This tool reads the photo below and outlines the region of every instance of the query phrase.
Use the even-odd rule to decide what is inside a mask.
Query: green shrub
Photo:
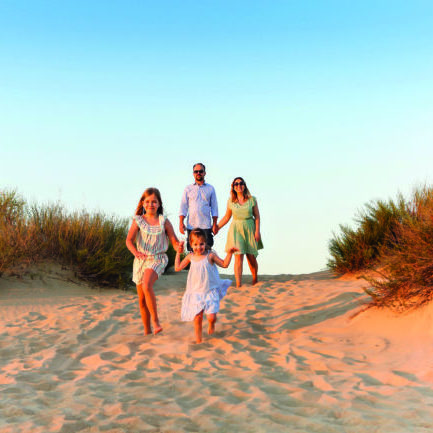
[[[406,204],[401,194],[396,202],[389,200],[388,202],[380,200],[369,202],[355,219],[356,227],[353,229],[345,225],[340,225],[340,234],[333,234],[333,238],[329,241],[329,250],[331,257],[328,261],[328,267],[335,272],[341,274],[349,272],[354,272],[370,268],[377,264],[380,250],[384,245],[392,244],[395,238],[395,231],[399,224],[405,219],[409,217],[409,213],[407,209]]]
[[[380,252],[382,270],[379,278],[366,278],[372,287],[365,290],[373,299],[372,305],[389,308],[396,311],[405,311],[419,307],[433,300],[433,188],[423,188],[416,191],[406,207],[412,218],[405,218],[396,230],[395,238],[382,248]]]
[[[368,276],[363,277],[370,283],[370,287],[364,290],[373,298],[369,306],[385,307],[395,311],[405,311],[417,308],[433,300],[433,188],[423,187],[415,190],[410,200],[406,201],[399,195],[397,203],[377,201],[369,204],[356,220],[358,225],[354,230],[341,225],[341,234],[331,239],[329,247],[332,258],[328,261],[328,266],[337,273],[371,270]]]
[[[59,204],[28,206],[23,199],[19,197],[15,191],[1,191],[0,196],[0,275],[4,272],[13,270],[17,265],[30,264],[43,260],[57,261],[74,269],[79,277],[89,280],[101,285],[112,285],[122,287],[131,283],[133,256],[126,247],[125,242],[129,228],[130,220],[97,213],[90,214],[84,211],[69,213]],[[175,251],[170,244],[168,252],[169,266],[174,264]]]

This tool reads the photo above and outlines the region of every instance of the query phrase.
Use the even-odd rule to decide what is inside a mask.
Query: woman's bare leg
[[[159,320],[157,311],[157,307],[156,298],[153,290],[153,286],[155,282],[158,278],[158,274],[151,269],[146,269],[144,272],[142,281],[141,285],[144,293],[146,305],[151,317],[153,328],[154,335],[162,331]]]
[[[252,274],[252,283],[253,285],[257,283],[258,265],[258,264],[257,260],[255,256],[250,254],[246,254],[247,260],[250,270]]]
[[[195,331],[196,343],[201,343],[202,341],[202,328],[203,314],[203,310],[195,316],[194,321],[194,327]]]
[[[212,335],[215,331],[215,324],[217,320],[217,315],[216,313],[212,313],[207,315],[208,323],[208,334]]]
[[[236,287],[241,287],[242,283],[242,274],[243,262],[244,254],[236,254],[235,257],[234,271],[235,273]]]
[[[146,302],[144,292],[141,284],[137,285],[137,291],[140,311],[144,328],[144,332],[146,336],[147,335],[151,334],[151,327],[150,320],[151,316],[146,304]]]

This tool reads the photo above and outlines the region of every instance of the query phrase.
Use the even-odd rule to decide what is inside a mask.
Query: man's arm
[[[184,215],[180,215],[179,218],[179,230],[181,234],[185,234],[186,227],[185,226],[184,221],[185,217]]]
[[[212,227],[212,231],[214,234],[215,236],[218,233],[219,229],[217,222],[217,218],[219,217],[215,216],[217,217],[212,217],[213,223]]]
[[[185,217],[188,213],[188,200],[187,189],[186,187],[183,193],[180,206],[179,217],[179,230],[181,234],[185,234],[185,230],[186,228],[184,222]]]
[[[212,231],[215,236],[218,232],[218,227],[217,223],[218,215],[218,205],[215,190],[212,186],[212,189],[210,197],[210,203],[212,219],[213,220]]]

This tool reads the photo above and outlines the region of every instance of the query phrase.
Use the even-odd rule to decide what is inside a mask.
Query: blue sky
[[[15,188],[28,199],[41,202],[61,200],[69,209],[100,210],[122,216],[131,215],[143,190],[150,185],[160,188],[168,215],[177,228],[179,202],[184,186],[192,180],[192,163],[203,160],[207,167],[207,180],[215,186],[222,216],[233,177],[243,175],[259,204],[265,248],[258,258],[261,273],[303,273],[324,269],[328,257],[327,242],[340,223],[350,223],[358,210],[370,199],[395,197],[399,190],[407,195],[415,186],[432,182],[433,138],[433,3],[425,1],[367,1],[356,3],[344,1],[274,2],[254,1],[103,1],[0,1],[0,188]],[[217,238],[217,250],[223,255],[226,227]]]

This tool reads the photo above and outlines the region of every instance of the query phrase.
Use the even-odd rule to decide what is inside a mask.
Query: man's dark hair
[[[206,171],[205,165],[203,163],[199,162],[200,163],[195,163],[193,166],[193,171],[196,165],[200,165],[202,166],[204,171]]]

